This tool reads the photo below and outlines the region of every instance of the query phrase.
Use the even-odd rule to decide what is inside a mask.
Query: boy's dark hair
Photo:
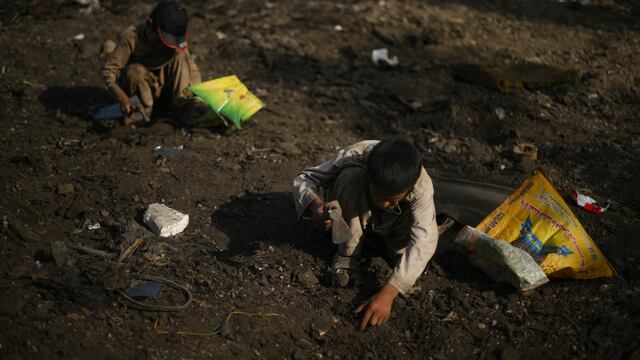
[[[416,182],[420,175],[422,167],[421,157],[418,151],[413,144],[402,138],[394,138],[383,140],[374,147],[370,153],[367,160],[367,170],[369,181],[384,195],[396,195],[409,190]]]

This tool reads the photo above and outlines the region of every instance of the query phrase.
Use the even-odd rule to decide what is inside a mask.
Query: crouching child
[[[167,109],[176,109],[192,103],[184,99],[190,95],[187,90],[188,86],[201,83],[201,76],[199,70],[188,50],[187,35],[188,16],[186,9],[175,1],[161,0],[156,5],[144,24],[128,27],[121,35],[118,43],[108,56],[102,71],[106,85],[114,94],[121,106],[123,113],[130,114],[136,109],[128,97],[137,95],[140,101],[145,118],[150,116],[153,108],[159,105]]]
[[[438,239],[438,230],[435,215],[432,181],[422,165],[421,158],[416,148],[406,140],[396,138],[382,141],[369,140],[357,143],[340,150],[332,159],[321,164],[301,171],[294,180],[293,194],[298,218],[308,217],[317,224],[326,228],[331,228],[331,221],[327,214],[326,203],[337,200],[341,206],[343,218],[350,228],[351,238],[339,246],[332,265],[332,274],[340,285],[349,284],[349,277],[358,271],[359,257],[364,246],[375,249],[393,266],[393,271],[386,283],[380,290],[355,310],[356,314],[362,314],[361,327],[382,325],[389,319],[393,303],[399,293],[408,294],[434,254]]]

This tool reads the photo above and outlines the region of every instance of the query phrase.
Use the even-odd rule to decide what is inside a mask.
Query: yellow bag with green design
[[[201,123],[209,121],[211,125],[222,124],[229,126],[233,124],[239,131],[244,123],[264,106],[262,102],[253,94],[246,87],[235,75],[231,75],[201,83],[196,85],[189,86],[189,90],[204,102],[208,104],[213,113],[211,117],[199,120],[199,126],[208,125]]]
[[[502,204],[484,219],[476,228],[494,238],[506,241],[530,254],[548,277],[586,279],[613,276],[614,270],[559,194],[542,172],[538,171]]]

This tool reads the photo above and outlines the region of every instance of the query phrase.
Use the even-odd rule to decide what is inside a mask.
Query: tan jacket
[[[175,58],[176,54],[175,50],[158,46],[150,43],[145,34],[145,24],[135,26],[131,26],[121,33],[116,48],[109,56],[106,61],[102,71],[105,81],[106,86],[110,89],[117,95],[125,91],[118,85],[117,80],[120,73],[127,65],[135,63],[141,64],[153,72],[158,72]],[[188,56],[193,79],[200,79],[199,69],[193,61],[191,56]]]
[[[405,248],[400,251],[402,255],[393,272],[388,282],[395,286],[401,293],[407,293],[424,270],[428,262],[432,258],[437,245],[438,235],[433,198],[434,191],[431,179],[423,168],[418,180],[405,199],[409,204],[409,209],[412,213],[409,229],[398,229],[395,233],[407,233],[408,241]],[[339,151],[334,158],[320,165],[302,170],[294,180],[293,194],[298,218],[300,218],[313,199],[318,197],[326,201],[328,194],[333,183],[341,171],[347,167],[356,166],[366,168],[366,160],[373,147],[380,141],[370,140],[357,143]],[[366,188],[368,184],[353,184],[354,187]],[[352,225],[352,233],[356,232]]]

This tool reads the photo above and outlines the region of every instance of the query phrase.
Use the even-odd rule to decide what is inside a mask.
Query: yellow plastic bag
[[[233,124],[238,130],[241,129],[241,124],[247,120],[264,106],[262,102],[253,94],[246,87],[235,75],[231,75],[190,86],[189,90],[209,105],[213,112],[218,116],[220,121],[227,125]]]
[[[586,279],[613,276],[614,272],[612,267],[571,211],[565,202],[542,172],[538,171],[502,204],[484,219],[476,228],[494,238],[506,241],[524,250],[534,258],[548,277]]]

